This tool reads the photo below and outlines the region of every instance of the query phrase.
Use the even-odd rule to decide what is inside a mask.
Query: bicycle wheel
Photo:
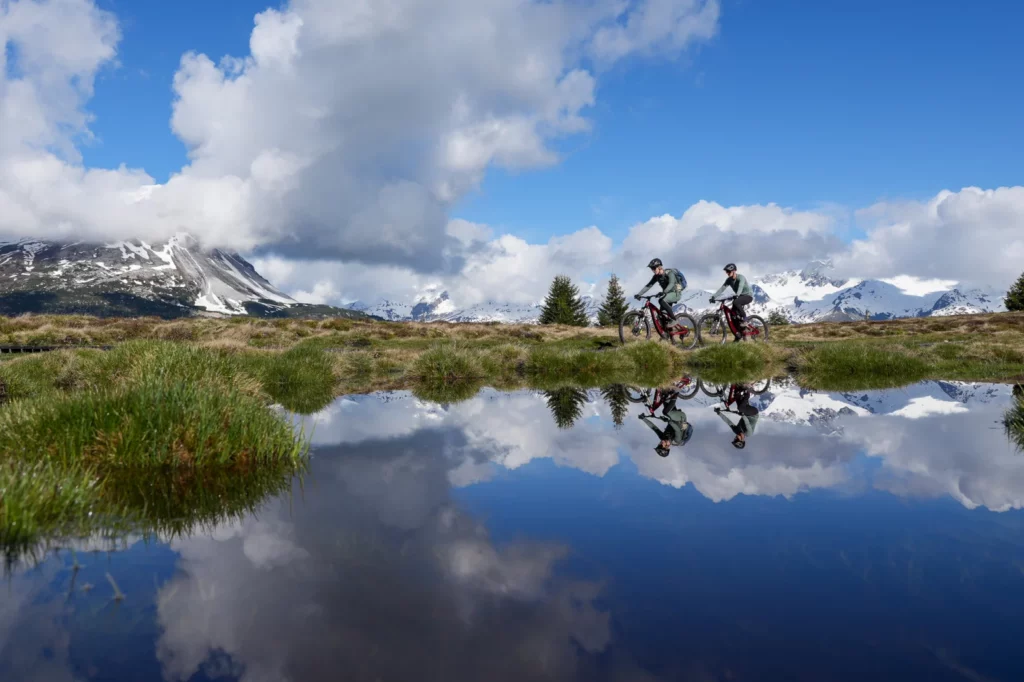
[[[698,340],[701,345],[720,344],[726,341],[727,330],[721,321],[720,317],[717,313],[709,314],[702,315],[697,324],[697,334]]]
[[[671,342],[676,345],[685,350],[693,349],[699,341],[698,329],[696,320],[690,315],[686,313],[681,313],[676,315],[677,324],[685,330],[685,333],[669,337]]]
[[[721,396],[724,390],[724,385],[709,384],[700,379],[700,388],[704,393],[710,397],[716,398]]]
[[[689,400],[696,396],[700,388],[700,381],[693,377],[685,376],[676,384],[679,397],[684,400]]]
[[[651,334],[650,323],[643,311],[637,311],[627,312],[620,321],[619,328],[619,332],[620,340],[623,345],[630,341],[649,339]]]
[[[752,341],[759,342],[767,342],[769,338],[769,331],[767,322],[761,316],[753,315],[747,317],[747,324],[751,331],[757,333],[752,333],[746,337]]]
[[[768,391],[771,385],[771,378],[752,383],[751,386],[751,393],[758,395],[762,394]]]

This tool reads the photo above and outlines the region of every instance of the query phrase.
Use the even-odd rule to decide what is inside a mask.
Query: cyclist
[[[661,259],[653,258],[647,266],[654,272],[650,282],[634,297],[637,301],[656,283],[660,285],[663,291],[658,296],[661,311],[668,327],[674,327],[678,325],[673,308],[674,304],[680,300],[682,292],[686,286],[685,280],[680,271],[674,268],[664,268]]]
[[[730,428],[734,434],[732,445],[740,450],[746,446],[746,438],[754,432],[759,416],[759,409],[749,403],[751,395],[749,384],[733,384],[730,390],[725,409],[715,406],[714,411]],[[733,402],[737,403],[735,413],[727,407]],[[736,421],[722,413],[724,412],[737,415]]]
[[[711,296],[710,303],[716,303],[718,298],[730,287],[733,291],[735,296],[732,307],[741,334],[746,327],[746,317],[745,306],[753,302],[753,292],[751,287],[744,276],[738,273],[735,263],[730,263],[723,268],[727,275],[727,279],[720,289]],[[736,335],[736,340],[741,339],[740,335]]]
[[[688,423],[685,412],[677,407],[676,402],[679,395],[678,391],[671,391],[665,395],[661,417],[657,417],[644,413],[638,415],[641,420],[659,436],[659,442],[655,450],[660,457],[667,457],[672,445],[685,445],[692,436],[693,426]],[[667,422],[666,429],[661,429],[649,420],[654,419]]]

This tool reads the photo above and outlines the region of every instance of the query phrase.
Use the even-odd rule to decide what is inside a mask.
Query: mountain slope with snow
[[[313,307],[300,304],[277,289],[239,255],[215,249],[205,250],[188,234],[180,234],[160,245],[138,240],[125,241],[108,244],[64,243],[28,239],[0,244],[0,313],[15,314],[27,312],[80,313],[104,315],[134,315],[141,314],[175,317],[198,314],[282,316]]]

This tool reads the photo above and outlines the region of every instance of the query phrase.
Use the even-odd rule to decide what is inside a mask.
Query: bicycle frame
[[[731,298],[724,300],[720,300],[719,315],[719,320],[724,320],[731,333],[735,336],[754,336],[760,334],[760,330],[748,326],[747,330],[741,334],[736,325],[733,318],[734,312],[732,308],[726,305],[726,300],[734,300]]]
[[[689,329],[684,326],[679,326],[677,331],[668,331],[662,326],[660,317],[661,313],[661,309],[651,303],[651,296],[646,296],[644,304],[643,309],[649,312],[653,323],[658,334],[663,337],[683,336],[689,333]]]

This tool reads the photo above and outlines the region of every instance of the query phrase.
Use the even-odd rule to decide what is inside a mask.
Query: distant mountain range
[[[345,308],[299,303],[273,286],[238,254],[215,249],[206,251],[188,234],[180,234],[159,245],[135,239],[107,244],[63,243],[30,239],[0,243],[0,314],[41,313],[82,313],[98,315],[155,315],[166,317],[245,314],[269,317],[315,316],[374,317],[393,321],[504,322],[535,323],[540,315],[542,302],[518,303],[496,300],[461,307],[446,291],[427,291],[409,301],[356,302]],[[830,261],[815,261],[803,269],[751,279],[756,298],[750,312],[765,315],[777,309],[793,322],[916,317],[1004,311],[1001,291],[957,288],[920,295],[908,294],[895,285],[879,280],[848,280],[832,278]],[[695,289],[686,291],[677,310],[687,306],[694,314],[709,309],[710,291]],[[595,323],[601,299],[583,296],[590,317]]]
[[[750,313],[766,315],[777,309],[793,322],[858,320],[868,318],[873,320],[993,312],[1005,310],[1001,293],[993,290],[955,288],[921,295],[908,294],[895,285],[879,280],[855,280],[835,279],[828,274],[833,264],[829,261],[814,261],[802,270],[785,272],[752,279],[755,301],[749,309]],[[514,304],[495,300],[463,308],[456,305],[447,292],[423,294],[414,301],[402,302],[384,300],[371,304],[356,301],[351,308],[390,320],[473,322],[491,321],[533,323],[540,317],[541,301],[530,304]],[[686,290],[676,310],[683,310],[684,305],[696,314],[712,308],[708,302],[712,292],[699,289]],[[600,299],[583,296],[592,320],[596,321]]]
[[[106,244],[66,243],[28,239],[0,243],[0,314],[41,313],[74,313],[110,316],[154,315],[169,318],[196,315],[251,315],[264,317],[319,316],[366,317],[365,313],[332,307],[301,304],[279,291],[238,254],[215,249],[205,250],[188,234],[180,234],[161,244],[150,244],[139,239]]]

